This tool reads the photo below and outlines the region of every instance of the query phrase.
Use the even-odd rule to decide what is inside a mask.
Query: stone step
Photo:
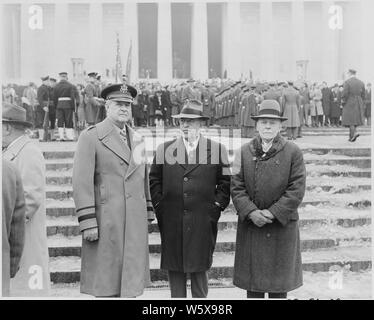
[[[306,208],[301,208],[299,212],[300,216],[299,225],[302,228],[306,226],[332,224],[344,227],[354,227],[367,225],[371,225],[371,214],[370,210],[345,209],[327,208],[320,213],[319,214],[315,206],[310,206],[314,209],[310,211],[302,210]],[[47,217],[47,235],[50,236],[58,235],[71,236],[76,236],[80,234],[77,218],[72,216],[64,216],[60,217]],[[236,229],[238,217],[235,212],[221,214],[218,224],[218,230],[221,231],[228,229]],[[148,228],[150,233],[159,232],[157,221],[154,221]]]
[[[372,280],[372,273],[371,270],[356,272],[347,271],[343,272],[342,279],[343,284],[342,288],[336,288],[331,286],[331,272],[319,272],[315,273],[306,271],[303,272],[303,286],[295,290],[291,291],[288,295],[288,299],[327,299],[342,300],[363,299],[368,300],[372,299],[372,290],[371,286]],[[209,279],[209,289],[208,298],[218,300],[246,300],[246,291],[236,287],[232,283],[232,279],[228,278],[223,278],[219,279]],[[76,298],[85,299],[95,299],[91,296],[80,293],[80,283],[56,283],[51,286],[51,296],[54,298],[67,298],[72,299]],[[154,281],[144,292],[139,298],[146,300],[166,300],[170,299],[170,289],[167,281]],[[188,290],[188,298],[191,298],[190,290]],[[190,288],[189,280],[186,287]]]
[[[312,177],[307,177],[306,184],[306,191],[310,192],[314,191],[319,192],[321,191],[333,193],[352,193],[357,192],[363,190],[371,190],[371,178],[353,178],[355,179],[344,177],[340,178],[320,177],[316,178]],[[58,182],[54,184],[47,184],[46,189],[46,197],[52,199],[56,199],[61,200],[71,198],[73,195],[72,183],[68,184],[58,183],[68,179],[70,177],[70,173],[62,172],[57,176],[61,177],[62,181],[58,180],[52,180]]]
[[[371,225],[349,228],[345,228],[340,226],[330,225],[320,225],[306,226],[300,228],[301,244],[301,250],[305,251],[309,250],[329,248],[341,245],[346,245],[349,243],[357,245],[364,242],[371,242]],[[51,257],[64,256],[81,256],[82,236],[67,237],[60,235],[48,237],[49,254]],[[235,251],[236,233],[236,229],[228,229],[218,232],[215,252],[230,252]],[[159,233],[151,233],[149,236],[149,247],[150,253],[161,253],[161,239]]]
[[[344,266],[354,272],[365,270],[371,268],[371,246],[361,247],[338,247],[316,250],[302,252],[303,270],[314,272],[327,272],[333,266]],[[70,283],[79,282],[80,278],[80,266],[81,268],[80,258],[76,256],[69,256],[67,257],[51,257],[49,266],[50,270],[50,275],[52,283]],[[209,271],[209,276],[211,279],[232,278],[234,261],[234,253],[218,252],[214,254],[212,267]],[[150,254],[151,281],[167,281],[167,276],[166,270],[160,270],[160,254]]]
[[[371,156],[371,149],[369,148],[319,148],[313,147],[315,148],[302,148],[302,151],[310,153],[324,155],[330,153],[330,154],[351,156],[354,157],[358,156],[363,157],[367,157]],[[52,151],[46,150],[43,153],[45,159],[65,159],[74,157],[75,149],[76,146],[74,144],[73,149],[56,150]],[[147,156],[152,157],[155,151],[155,147],[152,146],[150,150],[147,150]],[[230,148],[228,151],[231,156],[234,150]]]
[[[327,165],[331,166],[340,165],[347,165],[356,167],[361,168],[371,168],[371,157],[353,157],[341,156],[337,155],[333,157],[327,157],[319,156],[319,158],[309,158],[305,156],[304,159],[306,165],[312,164],[319,165]],[[55,170],[67,170],[73,168],[73,158],[68,158],[64,159],[46,159],[46,171]],[[148,157],[149,165],[152,161],[152,157]],[[233,157],[229,158],[231,164],[233,160]]]
[[[358,193],[344,194],[331,194],[327,192],[310,192],[306,194],[303,201],[299,207],[302,208],[307,206],[332,205],[339,208],[348,207],[361,209],[371,207],[371,192],[367,191],[362,191]],[[52,199],[46,198],[46,208],[47,216],[53,217],[70,216],[75,216],[75,206],[72,198],[61,200]],[[230,203],[224,212],[236,211],[231,200]]]
[[[369,178],[371,177],[371,169],[361,169],[358,171],[353,171],[358,169],[353,167],[338,170],[340,169],[335,170],[327,165],[328,168],[324,169],[324,166],[307,165],[306,169],[307,171],[307,184],[315,177],[319,177],[319,179],[324,179],[324,181],[334,182],[334,186],[338,180],[334,179],[326,180],[330,177],[353,178],[368,178],[368,179],[359,180],[365,183],[366,185],[369,180],[369,185],[371,181]],[[61,171],[46,171],[46,181],[47,185],[61,185],[72,184],[72,169]],[[339,182],[345,181],[350,182],[354,180],[340,180],[339,178]],[[355,179],[354,181],[354,185],[358,185]]]

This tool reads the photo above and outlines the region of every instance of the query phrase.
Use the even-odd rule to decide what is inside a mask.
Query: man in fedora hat
[[[105,105],[107,113],[106,119],[99,123],[84,130],[79,137],[74,159],[73,174],[73,196],[80,229],[83,238],[82,245],[80,291],[98,297],[133,297],[141,295],[144,289],[150,282],[148,236],[148,220],[153,220],[153,211],[149,188],[147,163],[142,157],[145,152],[144,142],[141,136],[128,126],[128,122],[132,120],[131,105],[137,94],[136,88],[125,84],[116,84],[104,88],[101,95],[106,101]]]
[[[6,103],[3,105],[2,118],[2,136],[3,158],[14,163],[19,170],[23,184],[26,203],[26,217],[25,244],[20,263],[20,269],[15,277],[11,281],[11,296],[48,296],[50,287],[50,278],[48,265],[49,261],[46,230],[45,187],[45,161],[42,153],[40,149],[27,135],[25,131],[33,125],[26,121],[26,111],[21,107]]]
[[[343,102],[342,119],[342,125],[348,127],[349,127],[349,141],[354,142],[360,136],[357,132],[357,126],[363,125],[364,119],[364,112],[365,88],[365,84],[360,80],[356,76],[356,70],[352,69],[349,69],[348,74],[349,78],[344,82],[344,87],[342,95]]]
[[[229,203],[229,195],[230,173],[226,149],[222,144],[203,137],[200,132],[203,123],[209,118],[203,114],[203,106],[201,102],[196,100],[188,100],[184,105],[180,113],[172,117],[179,119],[180,123],[181,136],[158,147],[150,172],[150,184],[152,199],[156,214],[161,236],[161,268],[167,270],[172,298],[186,297],[186,284],[187,274],[190,274],[192,297],[205,298],[208,293],[208,281],[207,272],[212,264],[212,258],[217,236],[217,225],[221,212]]]
[[[302,268],[300,242],[298,222],[298,207],[301,203],[305,192],[306,174],[302,151],[294,143],[284,140],[280,134],[282,123],[286,118],[282,117],[279,103],[275,100],[264,100],[260,105],[258,115],[252,117],[256,122],[256,126],[258,133],[254,139],[244,145],[235,157],[233,169],[234,173],[231,180],[231,194],[233,202],[239,217],[237,231],[233,282],[237,287],[247,290],[247,298],[264,298],[264,293],[269,293],[269,298],[286,298],[287,292],[302,286]]]

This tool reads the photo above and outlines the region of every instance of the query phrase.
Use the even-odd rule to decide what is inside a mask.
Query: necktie
[[[130,149],[130,145],[129,145],[126,132],[125,132],[122,130],[120,130],[120,135],[124,143],[126,148],[129,149]]]

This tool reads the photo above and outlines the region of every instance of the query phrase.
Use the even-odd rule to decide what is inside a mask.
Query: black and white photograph
[[[184,312],[190,314],[231,315],[231,300],[333,300],[372,300],[374,296],[372,225],[373,180],[371,175],[372,157],[371,91],[374,78],[374,0],[35,0],[0,0],[0,81],[2,88],[2,258],[1,268],[2,299],[117,300],[140,301],[144,306],[139,316],[181,317],[183,310],[152,306],[152,300],[180,300],[192,303]],[[193,305],[194,298],[204,302],[205,307]]]

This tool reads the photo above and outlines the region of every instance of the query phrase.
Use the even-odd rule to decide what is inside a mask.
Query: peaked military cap
[[[137,90],[133,87],[129,85],[125,84],[113,84],[115,85],[110,85],[103,89],[102,94],[101,92],[101,97],[106,100],[122,101],[129,102],[133,102],[133,100],[137,95]]]
[[[69,74],[66,72],[60,72],[59,75],[62,76],[66,76]]]
[[[97,72],[91,72],[87,74],[89,75],[87,76],[92,77],[96,77],[97,76]]]
[[[41,80],[44,81],[48,80],[49,78],[49,76],[44,76],[46,77],[41,77]]]

